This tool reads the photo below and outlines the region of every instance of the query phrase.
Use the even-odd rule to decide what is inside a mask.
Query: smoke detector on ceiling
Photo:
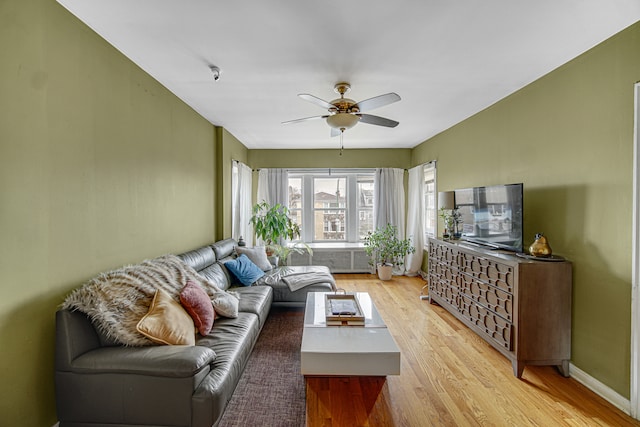
[[[214,81],[218,81],[220,78],[221,74],[221,70],[218,66],[212,65],[208,67],[210,68],[210,69],[213,74],[214,78]]]

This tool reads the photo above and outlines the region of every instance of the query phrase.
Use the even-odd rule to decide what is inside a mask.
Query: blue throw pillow
[[[234,260],[229,261],[224,264],[233,275],[245,286],[249,286],[266,274],[245,255],[243,254]]]

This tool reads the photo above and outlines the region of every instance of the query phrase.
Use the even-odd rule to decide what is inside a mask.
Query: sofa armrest
[[[191,377],[210,365],[215,360],[216,354],[211,348],[200,346],[161,346],[139,347],[103,347],[85,353],[73,360],[69,370],[76,373],[119,373],[178,378]]]

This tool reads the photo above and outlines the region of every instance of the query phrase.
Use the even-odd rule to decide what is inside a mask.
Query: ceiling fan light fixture
[[[356,125],[360,119],[360,117],[353,114],[347,113],[337,113],[330,116],[326,119],[328,125],[332,128],[341,130],[345,130],[350,128]]]

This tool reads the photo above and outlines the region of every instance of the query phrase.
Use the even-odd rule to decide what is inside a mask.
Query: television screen
[[[497,248],[521,252],[523,248],[523,184],[514,184],[479,187],[455,190],[455,204],[459,211],[461,223],[461,239]]]

